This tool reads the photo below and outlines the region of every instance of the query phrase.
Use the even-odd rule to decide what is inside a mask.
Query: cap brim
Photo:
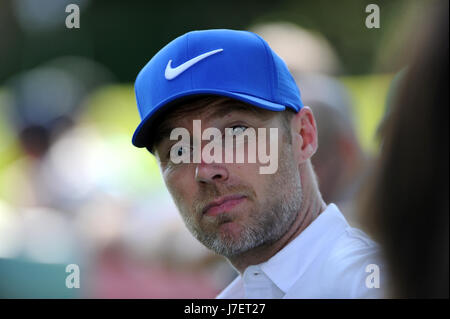
[[[151,129],[155,121],[161,113],[165,112],[172,106],[177,105],[184,100],[203,95],[215,95],[228,97],[236,99],[270,111],[283,111],[287,108],[283,105],[279,104],[256,97],[240,93],[218,90],[192,90],[192,91],[180,93],[165,100],[155,107],[152,110],[141,122],[133,134],[132,142],[134,146],[142,148],[142,147],[149,146],[149,134],[151,134]]]

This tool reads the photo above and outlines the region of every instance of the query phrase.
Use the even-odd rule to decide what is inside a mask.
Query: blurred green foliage
[[[64,22],[67,13],[61,10],[60,23],[50,29],[42,30],[34,30],[32,24],[27,31],[17,22],[13,0],[0,2],[0,60],[2,64],[0,71],[0,83],[16,73],[36,66],[52,58],[63,55],[76,55],[88,57],[104,65],[112,71],[120,82],[133,82],[139,70],[160,48],[177,36],[191,30],[215,28],[247,29],[252,25],[263,22],[282,21],[292,22],[307,29],[322,33],[335,47],[343,65],[343,74],[364,74],[372,71],[377,62],[377,54],[383,46],[389,46],[387,39],[399,27],[399,21],[408,13],[408,8],[417,7],[427,1],[421,0],[342,0],[338,1],[328,0],[303,1],[293,0],[207,1],[209,0],[130,1],[110,0],[80,1],[87,4],[81,7],[81,29],[66,29]],[[380,6],[381,29],[367,29],[364,24],[367,14],[364,9],[370,3],[376,3]],[[73,0],[73,4],[81,0]]]
[[[386,100],[386,96],[392,81],[393,75],[389,74],[381,74],[377,75],[355,76],[341,78],[341,80],[348,88],[353,99],[353,103],[356,129],[358,137],[365,151],[373,154],[378,151],[378,142],[376,138],[376,133],[380,122],[384,115]]]

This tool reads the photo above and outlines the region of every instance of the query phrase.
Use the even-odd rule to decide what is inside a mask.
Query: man
[[[380,264],[377,246],[363,233],[350,227],[335,205],[326,205],[321,197],[310,159],[318,147],[316,123],[310,108],[303,105],[295,82],[284,63],[270,48],[265,41],[254,33],[229,30],[208,30],[190,32],[172,41],[154,56],[138,75],[135,85],[137,102],[142,121],[134,133],[133,144],[138,147],[147,147],[157,158],[166,184],[189,230],[205,246],[226,257],[240,274],[218,297],[223,298],[360,298],[380,296]],[[277,168],[269,173],[262,173],[261,168],[268,165],[263,155],[269,150]],[[258,160],[253,162],[249,160],[255,147],[258,143]],[[247,135],[247,142],[242,149],[237,138]],[[211,161],[206,148],[220,154]],[[246,162],[236,160],[242,153],[248,157]],[[237,144],[226,144],[230,135]],[[258,131],[258,136],[255,140],[250,133]],[[226,157],[233,151],[231,163]],[[182,135],[188,132],[187,142]]]

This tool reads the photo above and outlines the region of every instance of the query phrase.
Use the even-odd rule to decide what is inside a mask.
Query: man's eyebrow
[[[157,135],[153,144],[154,148],[155,147],[163,142],[164,142],[169,139],[170,135],[174,128],[175,127],[169,126],[164,126],[156,131],[156,135]]]
[[[171,126],[167,126],[165,127],[160,130],[159,129],[158,136],[159,134],[161,138],[165,138],[170,136],[171,132],[176,128]]]
[[[220,107],[212,112],[206,116],[206,119],[210,119],[216,117],[221,118],[233,112],[238,112],[245,113],[253,115],[257,118],[262,120],[266,120],[271,117],[273,112],[271,112],[255,106],[239,104],[234,104],[232,105],[225,105]],[[173,129],[177,128],[176,127],[167,123],[169,121],[165,120],[159,128],[155,132],[157,136],[155,140],[153,145],[154,147],[168,139]],[[189,112],[181,112],[183,113],[176,114],[175,118],[179,118],[183,116],[184,113],[189,114]]]

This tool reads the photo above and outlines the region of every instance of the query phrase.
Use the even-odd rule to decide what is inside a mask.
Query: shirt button
[[[258,275],[260,278],[261,272],[259,268],[260,267],[255,266],[251,266],[245,271],[245,275],[243,276],[247,276],[249,278],[256,278]]]

